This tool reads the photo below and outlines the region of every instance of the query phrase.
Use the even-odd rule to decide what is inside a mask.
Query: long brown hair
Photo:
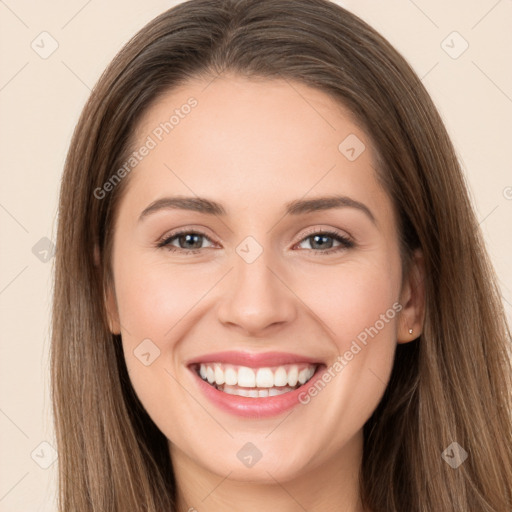
[[[229,71],[248,77],[296,81],[321,90],[348,107],[367,132],[378,153],[378,177],[392,199],[399,219],[403,268],[406,272],[415,248],[424,252],[426,308],[423,333],[417,340],[398,346],[391,378],[382,401],[364,427],[364,448],[360,479],[361,497],[366,507],[374,512],[512,511],[512,451],[510,335],[497,282],[453,147],[434,105],[419,78],[391,45],[359,18],[328,0],[191,0],[170,9],[149,23],[122,49],[98,81],[75,129],[65,166],[60,196],[55,272],[51,364],[54,413],[59,455],[60,509],[64,512],[175,511],[175,483],[166,439],[147,414],[133,391],[125,366],[119,335],[110,334],[104,300],[106,287],[112,282],[110,258],[113,228],[118,202],[129,181],[129,175],[101,199],[95,194],[123,164],[130,151],[138,120],[159,97],[191,78],[210,77]],[[455,470],[441,455],[455,441],[469,454]],[[95,265],[93,247],[98,246],[100,265]]]

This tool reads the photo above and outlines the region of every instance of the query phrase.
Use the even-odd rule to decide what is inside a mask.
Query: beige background
[[[48,378],[49,326],[51,299],[52,259],[44,263],[44,237],[54,241],[59,183],[68,144],[80,111],[99,75],[125,42],[148,21],[175,3],[161,0],[135,1],[64,0],[38,3],[21,0],[0,0],[0,110],[0,155],[1,169],[0,215],[1,235],[0,296],[2,341],[0,356],[0,512],[55,511],[56,462],[52,464],[54,440],[51,417]],[[512,248],[512,176],[510,158],[512,126],[512,75],[510,61],[512,42],[512,0],[434,1],[419,0],[357,1],[346,0],[343,5],[362,17],[389,39],[410,62],[432,95],[447,125],[466,173],[472,199],[500,280],[505,307],[510,320],[512,312],[512,269],[510,263]],[[39,54],[51,49],[52,37],[58,44],[56,51],[45,60]],[[465,46],[469,45],[465,52],[453,59]],[[44,30],[52,36],[39,36]]]

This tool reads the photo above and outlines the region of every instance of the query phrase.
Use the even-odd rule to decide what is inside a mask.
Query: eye
[[[157,248],[164,248],[172,252],[179,252],[185,254],[195,254],[208,247],[203,247],[204,240],[211,242],[210,248],[214,245],[210,238],[203,233],[190,230],[183,230],[171,234],[157,243]],[[323,231],[314,231],[303,239],[297,246],[309,241],[310,246],[309,250],[319,254],[329,254],[354,247],[354,242],[347,237],[334,231],[325,230]],[[338,245],[334,245],[337,241]]]
[[[164,247],[171,252],[183,252],[184,254],[195,253],[199,252],[203,247],[202,246],[203,240],[208,240],[211,242],[210,238],[204,234],[199,232],[187,230],[183,230],[172,234],[159,242],[156,246],[160,248]],[[172,243],[177,241],[177,246]]]
[[[309,241],[310,249],[316,253],[323,254],[336,252],[354,247],[354,242],[347,237],[336,232],[326,230],[328,231],[317,231],[310,234],[301,241],[298,245],[302,244],[305,242]],[[338,242],[339,245],[335,246],[333,242]]]

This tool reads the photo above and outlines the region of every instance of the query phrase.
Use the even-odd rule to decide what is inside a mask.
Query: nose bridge
[[[227,282],[228,289],[219,308],[219,320],[224,323],[235,324],[245,331],[254,335],[271,325],[292,321],[296,312],[292,294],[281,280],[287,281],[282,275],[279,279],[276,275],[281,267],[278,255],[273,255],[270,248],[265,248],[252,237],[248,237],[237,246],[232,258],[233,269]]]

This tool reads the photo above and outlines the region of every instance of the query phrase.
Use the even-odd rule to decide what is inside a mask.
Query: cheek
[[[375,336],[374,326],[385,337],[393,336],[399,290],[399,268],[393,261],[387,260],[382,265],[362,260],[354,260],[338,266],[328,266],[318,269],[314,272],[301,272],[301,280],[296,280],[295,289],[297,294],[322,322],[329,338],[335,341],[339,352],[344,352],[357,337],[363,339],[369,328]]]
[[[116,289],[120,319],[128,335],[135,335],[162,340],[169,338],[170,332],[201,298],[207,290],[212,277],[191,270],[179,265],[173,267],[164,264],[145,261],[132,262],[125,260],[119,267]],[[133,270],[138,268],[142,270],[139,272]]]
[[[391,372],[396,345],[396,327],[398,315],[402,307],[398,302],[399,293],[400,267],[399,258],[385,257],[380,263],[358,260],[352,261],[338,267],[327,267],[314,275],[303,273],[307,278],[297,282],[297,292],[320,320],[332,345],[333,357],[328,365],[329,375],[325,375],[325,383],[329,391],[323,393],[322,384],[318,386],[319,392],[313,396],[304,398],[305,402],[311,399],[325,412],[325,421],[333,427],[332,440],[337,439],[340,425],[344,425],[343,432],[356,431],[371,414],[380,400],[387,384]],[[332,396],[338,397],[334,402]]]
[[[127,256],[117,261],[115,277],[118,309],[122,330],[122,339],[124,356],[133,386],[139,398],[151,415],[159,413],[161,397],[166,393],[175,396],[180,393],[179,386],[173,378],[181,364],[181,340],[187,339],[190,331],[198,321],[207,301],[202,300],[218,279],[211,269],[176,264],[172,265],[126,252]],[[179,409],[181,404],[174,404]],[[154,392],[161,389],[161,393]]]
[[[338,355],[329,364],[329,374],[325,376],[325,389],[320,384],[314,396],[304,396],[305,403],[310,401],[323,411],[325,424],[329,430],[333,445],[339,440],[340,433],[355,432],[360,429],[378,405],[386,388],[392,368],[396,344],[396,330],[397,318],[402,307],[398,302],[400,282],[400,261],[398,255],[394,258],[388,254],[386,258],[376,259],[374,263],[354,261],[349,265],[341,266],[335,271],[331,268],[318,283],[322,283],[322,292],[317,288],[317,293],[309,296],[314,310],[328,327]],[[305,289],[313,290],[312,283],[306,283]]]
[[[182,390],[174,379],[179,378],[173,360],[178,359],[177,346],[180,340],[186,333],[188,318],[187,314],[204,293],[209,280],[201,287],[202,279],[196,280],[183,267],[175,268],[146,260],[126,258],[118,263],[116,278],[116,292],[119,314],[122,326],[122,338],[124,357],[134,391],[150,416],[159,427],[166,426],[163,431],[173,431],[169,424],[168,410],[161,405],[166,402],[178,417],[185,408],[184,400],[175,399],[181,396]],[[133,269],[141,269],[140,273]]]

